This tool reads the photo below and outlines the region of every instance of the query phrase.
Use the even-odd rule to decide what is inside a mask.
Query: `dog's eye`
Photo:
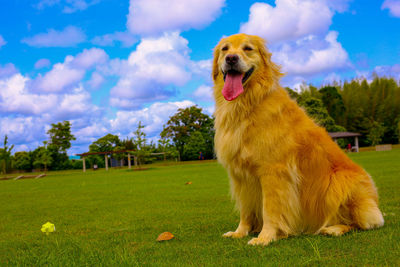
[[[228,50],[228,46],[224,46],[221,50],[223,51],[227,51]]]
[[[253,49],[253,48],[249,46],[246,46],[242,49],[245,51],[252,51]]]

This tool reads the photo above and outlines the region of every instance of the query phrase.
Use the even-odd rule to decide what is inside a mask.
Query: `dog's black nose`
[[[239,56],[235,54],[231,54],[227,55],[225,59],[227,64],[232,65],[236,64],[238,62],[239,58]]]

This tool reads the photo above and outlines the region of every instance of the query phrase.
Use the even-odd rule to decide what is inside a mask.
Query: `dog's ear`
[[[266,42],[263,38],[257,36],[253,36],[264,64],[266,69],[269,70],[274,77],[280,77],[284,75],[281,72],[281,67],[278,65],[272,62],[271,57],[272,54],[267,50],[266,45],[265,46]]]
[[[219,73],[218,61],[220,50],[220,44],[218,44],[214,49],[214,54],[212,70],[212,77],[214,81],[216,80]]]
[[[266,43],[266,41],[262,38],[258,36],[252,36],[255,42],[258,49],[259,54],[260,54],[263,61],[266,66],[270,65],[271,59],[271,53],[268,52],[265,45]]]

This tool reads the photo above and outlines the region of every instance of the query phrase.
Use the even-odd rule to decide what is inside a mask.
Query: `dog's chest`
[[[248,164],[253,156],[251,151],[255,151],[251,147],[252,143],[250,137],[251,133],[248,124],[238,122],[234,125],[229,126],[227,125],[221,125],[216,129],[215,142],[215,146],[218,158],[222,164],[227,165],[235,164],[236,165]]]

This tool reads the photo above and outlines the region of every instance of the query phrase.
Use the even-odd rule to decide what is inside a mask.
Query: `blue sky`
[[[320,86],[333,81],[363,77],[370,80],[374,72],[400,79],[400,0],[365,1],[359,0],[287,0],[265,1],[195,0],[133,0],[129,1],[97,0],[16,0],[0,2],[0,138],[7,134],[11,143],[16,145],[14,151],[32,150],[47,139],[46,132],[51,124],[70,119],[76,139],[69,154],[87,151],[89,144],[107,133],[117,134],[122,138],[132,135],[140,120],[146,126],[145,131],[150,139],[155,140],[170,116],[178,109],[197,104],[211,115],[213,111],[210,74],[212,50],[221,37],[241,32],[259,35],[266,39],[274,61],[281,65],[286,75],[281,81],[283,85],[298,89],[308,83]]]

